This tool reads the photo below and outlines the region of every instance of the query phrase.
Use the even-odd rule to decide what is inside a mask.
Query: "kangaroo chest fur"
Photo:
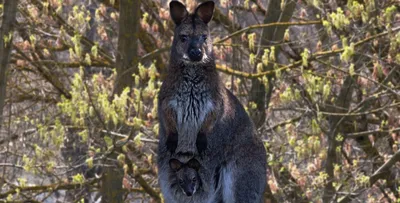
[[[207,116],[214,108],[212,97],[212,92],[208,84],[204,75],[198,73],[198,68],[194,67],[184,68],[182,75],[176,83],[176,92],[170,98],[168,105],[175,112],[176,118],[176,125],[178,136],[177,152],[191,152],[195,149],[197,136]]]

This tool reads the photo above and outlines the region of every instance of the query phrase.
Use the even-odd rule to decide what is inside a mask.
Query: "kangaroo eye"
[[[180,38],[181,42],[185,42],[189,39],[188,35],[180,35]]]
[[[207,35],[202,35],[203,40],[206,41],[207,39]]]
[[[192,180],[192,182],[196,182],[197,181],[196,177],[193,177]]]
[[[181,179],[179,179],[179,184],[183,184],[183,180]]]

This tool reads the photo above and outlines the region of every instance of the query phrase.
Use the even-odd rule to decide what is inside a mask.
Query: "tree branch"
[[[78,189],[85,185],[90,185],[95,183],[98,182],[98,179],[92,179],[94,180],[87,181],[81,184],[82,183],[59,183],[47,185],[35,186],[28,186],[24,187],[20,186],[18,187],[8,191],[0,194],[0,198],[5,198],[9,195],[12,195],[18,193],[16,192],[33,191],[50,191],[48,192],[59,190],[65,190]]]
[[[300,60],[285,66],[281,66],[281,67],[274,70],[267,71],[256,73],[250,73],[234,70],[226,66],[224,66],[217,64],[217,70],[232,75],[248,78],[256,78],[266,76],[271,74],[275,74],[276,71],[282,71],[294,68],[300,66],[303,62]],[[312,54],[308,60],[310,62],[324,57],[328,57],[337,54],[341,53],[345,50],[343,49],[336,49],[338,50],[327,51],[323,51]],[[388,32],[383,32],[366,38],[355,43],[354,44],[355,48],[374,39],[385,36],[389,34]],[[392,29],[392,33],[400,31],[400,27],[399,27]]]
[[[361,136],[364,136],[372,134],[389,133],[400,132],[400,128],[394,128],[396,129],[388,130],[381,130],[383,129],[375,130],[365,131],[361,132],[351,133],[345,134],[345,138],[357,138]]]
[[[235,36],[237,36],[243,33],[254,29],[263,28],[274,26],[290,26],[295,25],[300,26],[317,24],[321,24],[323,22],[319,21],[307,21],[303,22],[277,22],[265,24],[252,25],[237,31],[213,43],[215,44],[219,44],[226,41],[231,38]]]
[[[398,150],[392,157],[379,168],[378,169],[370,178],[370,184],[373,185],[376,181],[380,179],[384,173],[385,172],[389,170],[389,168],[393,166],[396,162],[400,161],[400,150]]]

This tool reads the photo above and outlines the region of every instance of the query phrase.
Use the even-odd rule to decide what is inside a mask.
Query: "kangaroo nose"
[[[192,196],[192,192],[191,191],[187,191],[186,194],[188,196]]]
[[[200,48],[191,48],[189,51],[189,58],[193,61],[200,61],[202,57],[202,53]]]

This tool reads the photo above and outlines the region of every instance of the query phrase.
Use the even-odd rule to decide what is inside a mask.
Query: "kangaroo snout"
[[[196,47],[193,47],[189,48],[188,54],[190,59],[190,60],[195,61],[200,61],[202,58],[203,54],[201,49]]]
[[[192,191],[186,191],[186,195],[188,196],[192,196],[193,192],[192,194]]]

